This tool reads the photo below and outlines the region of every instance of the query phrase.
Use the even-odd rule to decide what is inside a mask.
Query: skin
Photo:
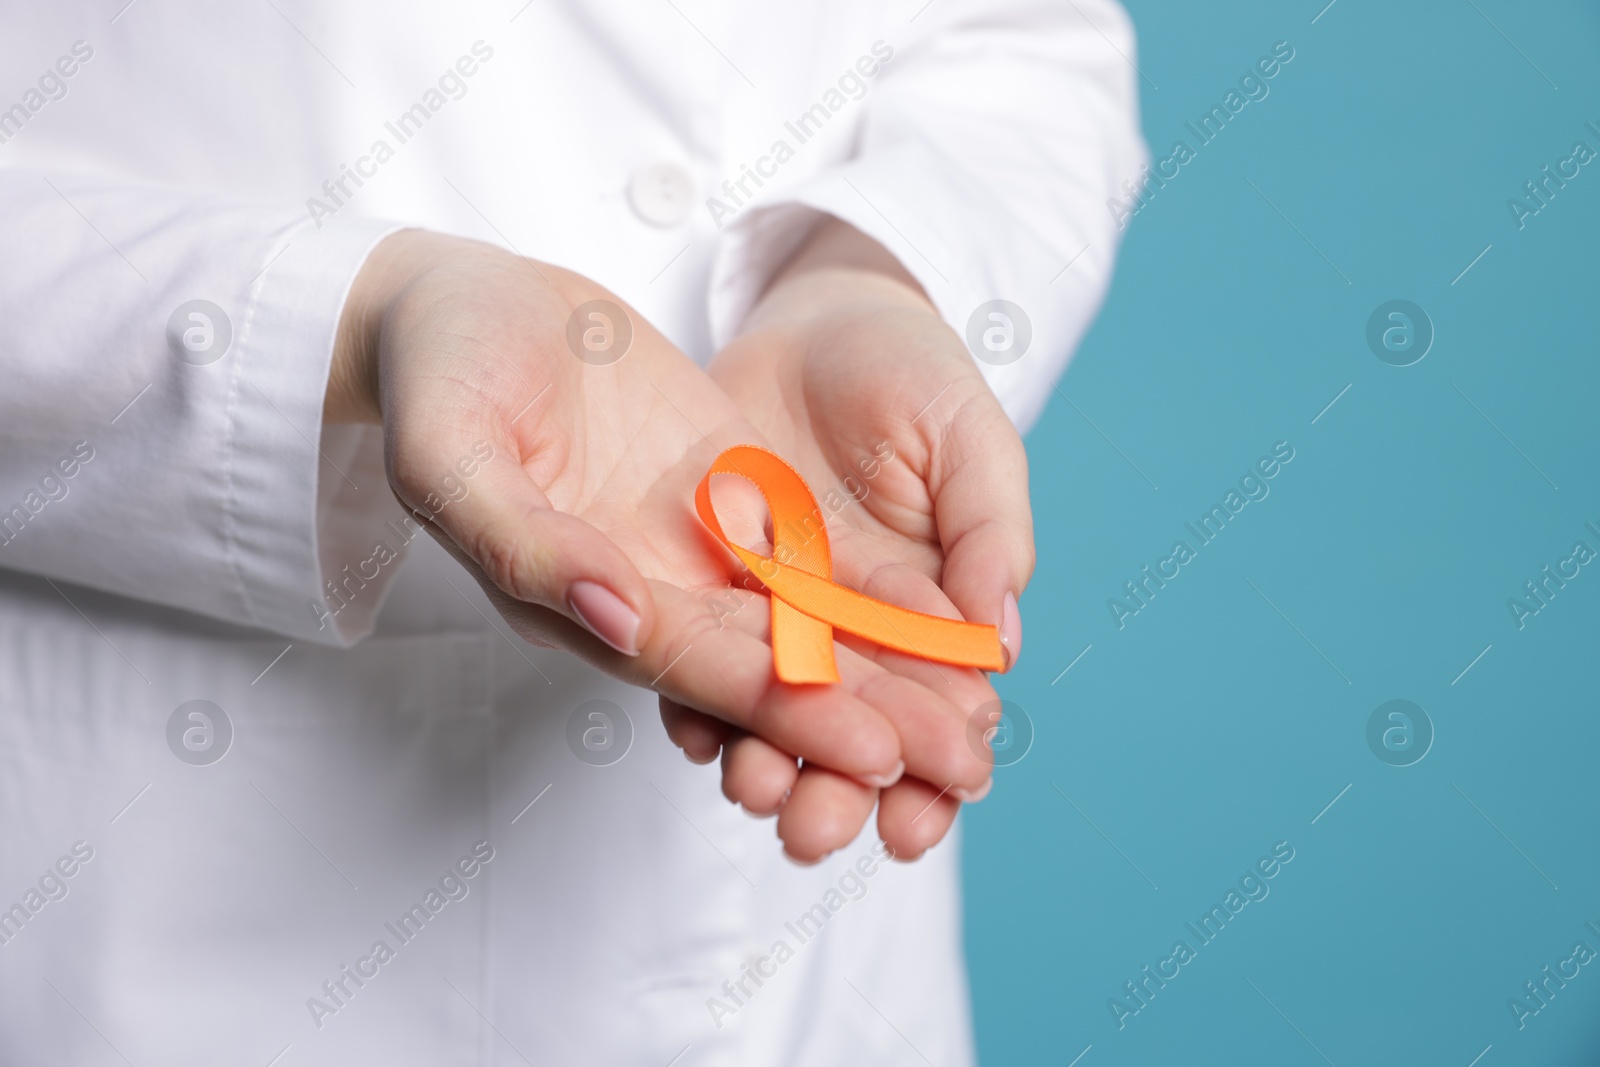
[[[1004,592],[1020,593],[1033,563],[1021,445],[963,349],[888,253],[842,224],[822,228],[764,295],[742,334],[705,373],[630,310],[634,341],[623,359],[604,367],[582,362],[566,347],[567,320],[577,306],[594,298],[624,303],[588,279],[481,243],[414,230],[383,240],[356,279],[338,331],[324,420],[382,423],[390,485],[401,503],[418,507],[477,441],[489,440],[496,454],[474,477],[472,494],[441,512],[428,530],[476,579],[514,630],[532,642],[565,649],[618,678],[659,691],[666,730],[693,760],[722,758],[725,793],[755,814],[778,813],[777,832],[791,858],[811,863],[851,841],[877,806],[880,832],[902,858],[913,858],[945,834],[960,803],[988,792],[989,759],[967,741],[966,719],[993,694],[984,676],[842,639],[836,646],[842,682],[835,686],[785,686],[773,676],[765,596],[728,552],[712,540],[692,511],[693,490],[717,452],[736,443],[760,444],[784,454],[815,487],[833,486],[882,440],[896,448],[866,499],[828,522],[837,580],[877,597],[929,612],[998,623]],[[639,616],[635,655],[618,651],[585,628],[566,597],[576,580],[610,589]],[[763,548],[764,509],[754,489],[720,478],[714,493],[724,526],[744,545]]]
[[[717,356],[708,372],[817,491],[861,477],[859,461],[887,442],[896,456],[870,480],[868,496],[828,519],[837,578],[875,597],[934,614],[999,624],[1005,593],[1021,594],[1035,563],[1025,455],[1020,439],[956,334],[946,326],[917,284],[886,249],[836,219],[823,227],[777,277],[750,316],[743,333]],[[963,800],[983,794],[947,787],[949,780],[907,777],[875,798],[870,790],[792,757],[764,739],[663,706],[669,733],[692,758],[704,759],[721,745],[725,794],[754,813],[769,813],[788,788],[793,790],[778,817],[795,825],[790,854],[815,859],[847,843],[878,800],[878,832],[901,859],[913,859],[945,835]],[[970,753],[969,716],[997,696],[981,672],[951,667],[860,644],[841,639],[886,667],[946,696],[949,704],[896,724],[908,749],[922,743],[945,743],[957,729]],[[959,718],[941,721],[953,706]]]

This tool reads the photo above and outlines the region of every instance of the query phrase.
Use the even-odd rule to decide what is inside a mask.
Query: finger
[[[895,725],[901,736],[908,774],[943,787],[950,786],[958,799],[974,800],[989,786],[992,758],[988,748],[973,744],[968,720],[997,698],[983,672],[942,663],[843,637],[846,644],[886,670],[893,681],[884,681],[873,702]],[[867,534],[842,537],[835,559],[835,574],[871,597],[943,617],[959,617],[952,604],[932,580],[913,567],[884,557]]]
[[[721,721],[683,706],[665,696],[659,696],[661,718],[669,738],[684,751],[687,758],[692,762],[703,765],[714,761],[728,740],[729,727]]]
[[[997,698],[982,672],[932,662],[924,658],[895,652],[837,633],[836,659],[843,684],[891,721],[898,733],[907,773],[952,788],[959,799],[974,799],[987,789],[991,771],[989,750],[971,743],[967,722],[973,713]],[[834,553],[835,577],[875,598],[945,617],[957,617],[957,612],[933,580],[910,566],[886,559],[884,547],[866,534],[842,533]],[[768,609],[764,599],[759,610],[744,610],[725,616],[750,632],[764,632]]]
[[[892,723],[899,734],[907,773],[948,787],[960,798],[978,797],[987,788],[993,771],[985,752],[974,750],[967,737],[966,716],[958,705],[914,679],[875,662],[878,671],[863,693],[864,700]],[[909,659],[905,666],[915,671],[923,664]],[[850,653],[841,649],[839,656],[842,664]]]
[[[829,767],[874,788],[891,783],[904,772],[901,737],[893,725],[865,694],[868,684],[859,669],[839,686],[786,685],[775,678],[770,644],[736,627],[712,625],[701,601],[669,586],[657,589],[663,624],[640,658],[662,666],[648,683],[680,703],[717,717],[766,740],[785,753]]]
[[[833,852],[849,844],[860,832],[871,813],[879,793],[825,768],[809,764],[802,768],[789,798],[779,813],[777,830],[786,854],[797,862],[808,865],[817,863]]]
[[[655,690],[676,702],[762,737],[794,756],[829,767],[875,788],[893,783],[904,771],[900,737],[894,725],[859,693],[871,676],[886,672],[850,654],[851,670],[845,684],[830,686],[790,686],[777,681],[769,643],[713,614],[703,599],[667,583],[649,582],[658,622],[651,637],[636,657],[623,656],[562,615],[514,600],[474,571],[491,602],[519,635],[557,644],[616,677]],[[742,625],[761,625],[752,612]]]
[[[762,739],[749,734],[741,734],[724,745],[722,763],[723,778],[722,785],[723,793],[729,800],[741,804],[751,815],[764,816],[776,814],[783,806],[799,775],[799,768],[796,759]]]
[[[1008,670],[1014,667],[1022,649],[1022,627],[1017,601],[1031,576],[1035,557],[1026,454],[1019,436],[991,394],[961,406],[950,422],[933,431],[938,435],[928,479],[944,561],[940,585],[965,619],[997,625],[1008,656]]]
[[[472,433],[414,418],[390,422],[389,477],[397,497],[459,560],[473,564],[485,579],[509,598],[561,613],[623,655],[636,655],[653,631],[654,611],[649,586],[625,553],[591,524],[556,510],[524,469],[508,436],[490,433],[474,441]]]
[[[914,860],[944,837],[953,823],[962,805],[957,799],[919,779],[906,778],[882,792],[879,799],[878,824],[879,835],[892,850],[895,858],[904,861]]]

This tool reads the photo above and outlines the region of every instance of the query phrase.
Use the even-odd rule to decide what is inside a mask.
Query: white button
[[[640,219],[652,225],[665,228],[677,226],[687,218],[690,211],[693,192],[693,179],[689,172],[681,166],[670,163],[659,163],[642,167],[633,174],[629,184],[629,199],[633,209]]]

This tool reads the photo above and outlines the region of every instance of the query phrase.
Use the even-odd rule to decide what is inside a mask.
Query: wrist
[[[379,390],[378,358],[383,319],[393,300],[421,274],[449,238],[419,230],[402,230],[383,239],[372,249],[350,286],[336,332],[325,397],[324,423],[382,423]]]
[[[746,329],[797,317],[812,318],[822,312],[853,314],[890,310],[938,313],[921,285],[883,245],[842,220],[831,217],[824,221],[774,276],[753,309]]]

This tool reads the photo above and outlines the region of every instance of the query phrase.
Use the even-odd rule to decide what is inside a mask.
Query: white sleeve
[[[1113,0],[940,0],[917,19],[918,37],[889,42],[894,51],[872,83],[854,154],[729,222],[714,273],[711,312],[716,345],[731,338],[772,273],[825,213],[842,219],[886,246],[921,283],[948,324],[964,337],[979,306],[999,298],[1021,307],[1031,325],[1031,340],[1022,358],[1005,365],[979,361],[984,376],[1019,429],[1032,425],[1105,296],[1121,231],[1106,202],[1139,174],[1148,156],[1138,126],[1134,34],[1126,15]]]
[[[245,205],[201,194],[72,175],[0,169],[0,295],[0,365],[8,379],[0,397],[0,565],[319,643],[348,645],[369,633],[384,587],[398,567],[390,564],[344,596],[341,611],[318,611],[329,579],[344,580],[367,562],[399,511],[383,474],[380,437],[375,428],[322,428],[322,409],[335,332],[350,283],[374,245],[395,226],[367,221],[314,223],[296,210]]]

